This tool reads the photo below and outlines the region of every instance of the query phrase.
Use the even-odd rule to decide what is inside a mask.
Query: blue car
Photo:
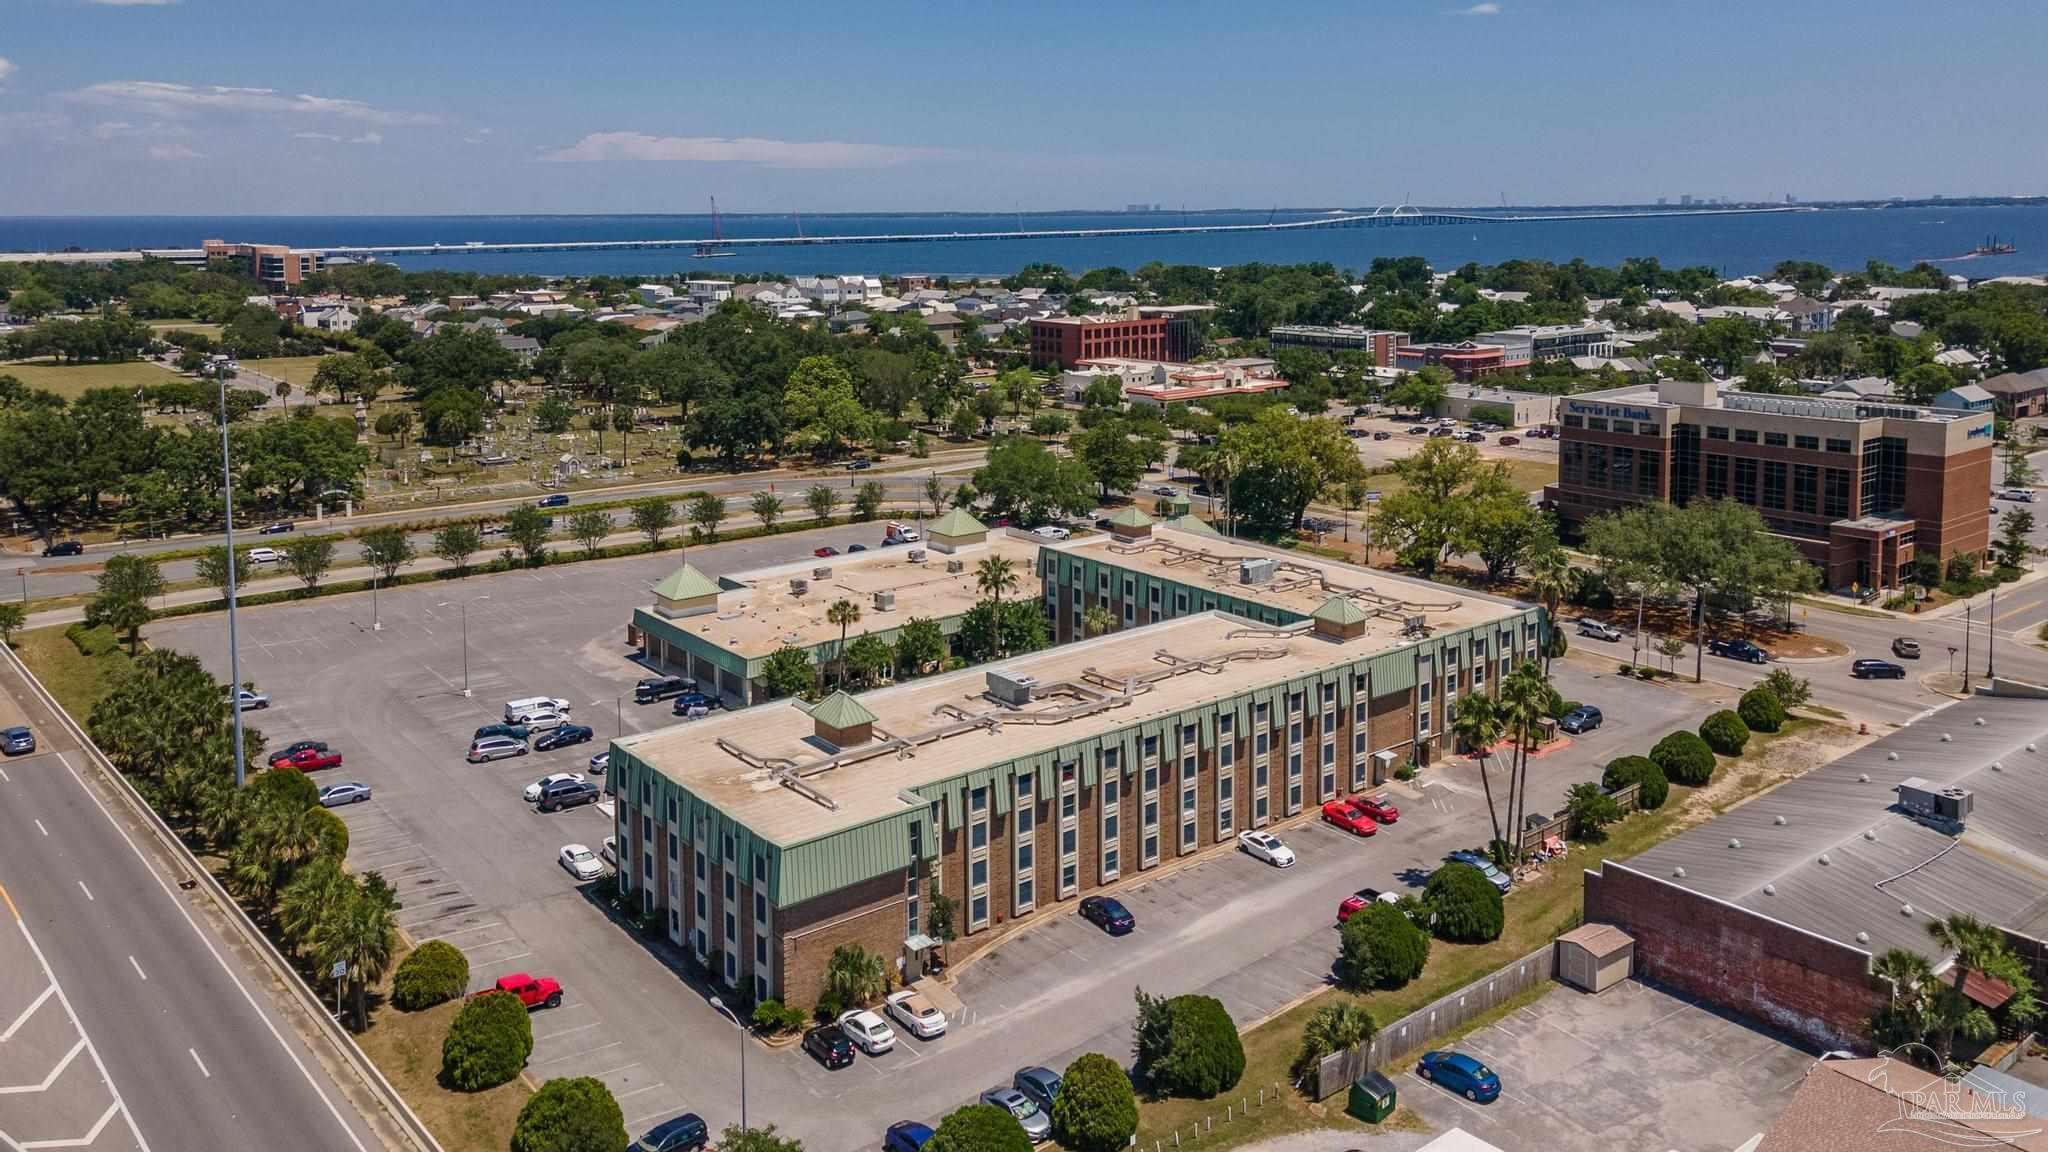
[[[33,753],[36,749],[36,742],[32,730],[25,726],[13,726],[0,731],[0,748],[4,748],[4,753],[9,756]]]
[[[1451,1050],[1432,1050],[1424,1054],[1415,1070],[1419,1076],[1478,1103],[1492,1102],[1499,1096],[1501,1088],[1499,1077],[1483,1063],[1471,1056]]]
[[[684,1113],[655,1126],[631,1146],[628,1152],[697,1152],[705,1147],[708,1141],[708,1126],[696,1113]]]
[[[1512,878],[1487,857],[1477,853],[1462,850],[1450,853],[1447,858],[1451,861],[1466,864],[1477,869],[1503,894],[1507,893],[1512,885]]]
[[[715,710],[721,706],[719,701],[700,691],[689,691],[676,696],[673,702],[672,711],[674,715],[683,716],[688,715],[693,709],[700,708]]]
[[[887,1129],[884,1144],[884,1152],[919,1152],[934,1134],[934,1130],[925,1124],[912,1121],[894,1123]]]

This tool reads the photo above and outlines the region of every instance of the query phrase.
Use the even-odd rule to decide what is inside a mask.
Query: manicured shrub
[[[786,1005],[778,999],[771,998],[756,1005],[752,1015],[752,1021],[756,1029],[763,1033],[772,1035],[793,1032],[803,1027],[810,1015],[797,1007]]]
[[[511,1152],[623,1152],[628,1142],[620,1107],[603,1081],[590,1077],[549,1079],[521,1108],[510,1143]]]
[[[1421,974],[1430,950],[1430,938],[1395,906],[1375,901],[1356,913],[1342,926],[1340,964],[1344,979],[1355,989],[1398,989]]]
[[[1649,756],[1663,771],[1669,782],[1694,787],[1702,786],[1710,780],[1716,766],[1716,761],[1712,750],[1700,736],[1690,731],[1680,730],[1668,734],[1654,746]]]
[[[1078,1152],[1109,1152],[1126,1147],[1136,1130],[1138,1118],[1135,1094],[1127,1074],[1116,1062],[1101,1054],[1087,1053],[1075,1059],[1064,1071],[1051,1116],[1055,1138],[1063,1147]]]
[[[508,1082],[519,1074],[532,1050],[533,1042],[530,1018],[524,1005],[511,993],[492,991],[467,1001],[451,1025],[443,1043],[441,1078],[448,1087],[465,1092],[481,1091]]]
[[[394,1006],[404,1011],[419,1011],[461,996],[468,986],[470,971],[466,956],[458,949],[444,941],[435,940],[419,946],[404,959],[394,975],[392,998]]]
[[[1455,861],[1437,870],[1427,883],[1421,900],[1436,916],[1434,927],[1438,936],[1454,942],[1481,943],[1497,939],[1505,925],[1501,892],[1476,867]]]
[[[1700,736],[1712,751],[1726,756],[1739,756],[1746,745],[1749,735],[1749,729],[1740,716],[1730,710],[1723,709],[1712,714],[1703,721],[1699,730]]]
[[[320,843],[320,852],[339,862],[346,858],[350,840],[348,826],[331,810],[319,807],[309,813]]]
[[[1032,1152],[1032,1144],[1018,1121],[1007,1112],[994,1106],[977,1103],[960,1108],[944,1117],[925,1147],[923,1152]]]
[[[1751,732],[1775,733],[1780,730],[1786,718],[1786,711],[1783,703],[1772,689],[1763,685],[1759,685],[1742,694],[1736,713]]]
[[[1205,1100],[1234,1086],[1245,1071],[1245,1046],[1237,1034],[1237,1027],[1217,997],[1190,994],[1165,1001],[1169,1022],[1164,1054],[1147,1072],[1154,1089],[1171,1097],[1194,1097]]]
[[[1581,841],[1597,842],[1605,839],[1604,826],[1621,818],[1622,813],[1616,801],[1593,782],[1582,782],[1572,786],[1568,792],[1566,810],[1570,835]]]
[[[1661,807],[1668,797],[1669,782],[1663,770],[1655,761],[1643,756],[1624,756],[1610,762],[1603,772],[1601,787],[1610,793],[1632,784],[1639,785],[1637,804],[1640,809],[1653,810]]]

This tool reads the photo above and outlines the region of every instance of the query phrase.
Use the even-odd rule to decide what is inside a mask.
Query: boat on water
[[[1970,250],[1970,256],[1985,256],[2011,254],[2016,253],[2016,246],[2013,242],[2000,240],[1997,235],[1987,237],[1986,242]]]

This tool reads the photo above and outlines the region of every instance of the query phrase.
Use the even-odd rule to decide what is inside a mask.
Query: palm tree
[[[325,968],[340,963],[346,963],[356,1031],[367,1029],[366,986],[381,979],[391,960],[395,933],[395,911],[400,905],[388,885],[374,872],[348,890],[316,930],[313,941],[319,963]]]
[[[354,882],[332,857],[322,857],[302,869],[280,894],[277,917],[288,949],[294,953],[315,936],[321,925],[345,897],[353,892]]]
[[[1873,1037],[1883,1048],[1894,1048],[1923,1039],[1929,1030],[1929,994],[1934,986],[1932,968],[1926,957],[1906,949],[1890,948],[1872,962],[1872,977],[1886,997],[1887,1004],[1873,1015],[1870,1023]]]
[[[1501,827],[1490,785],[1490,750],[1501,739],[1502,729],[1500,714],[1492,697],[1476,693],[1461,698],[1456,705],[1451,720],[1452,731],[1459,740],[1475,751],[1480,761],[1482,782],[1493,833],[1491,853],[1502,866],[1507,866],[1505,844],[1501,836]]]
[[[994,603],[993,625],[995,647],[998,660],[1003,656],[1002,600],[1004,593],[1015,589],[1017,582],[1013,563],[1008,557],[992,556],[982,559],[977,568],[977,583],[979,591],[991,597]]]
[[[846,677],[846,637],[851,624],[860,621],[861,611],[856,603],[844,598],[836,601],[828,608],[827,615],[828,622],[841,627],[842,635],[838,651],[839,673],[837,678],[843,687]]]
[[[828,963],[826,975],[827,987],[845,1007],[856,1007],[871,1003],[886,990],[886,972],[882,958],[857,945],[842,945],[835,949]]]
[[[1113,615],[1104,607],[1097,605],[1087,609],[1083,616],[1084,633],[1090,637],[1104,635],[1114,628],[1115,620]]]
[[[1993,976],[2010,953],[2000,932],[1967,913],[1953,913],[1945,919],[1928,923],[1927,930],[1930,938],[1944,950],[1955,953],[1949,972],[1950,979],[1937,998],[1940,1033],[1939,1054],[1945,1064],[1951,1060],[1954,1038],[1958,1030],[1971,1039],[1986,1039],[1996,1030],[1988,1014],[1963,995],[1963,986],[1968,973],[1973,969]]]
[[[1546,675],[1535,662],[1524,660],[1509,676],[1502,686],[1498,705],[1506,729],[1514,734],[1514,764],[1511,769],[1507,833],[1511,844],[1518,842],[1526,804],[1526,779],[1529,744],[1540,723],[1548,714],[1550,691]]]
[[[1569,558],[1561,547],[1546,548],[1531,560],[1526,569],[1526,577],[1529,593],[1543,605],[1551,628],[1559,627],[1557,613],[1564,597],[1570,591],[1572,576]],[[1547,674],[1549,667],[1549,646],[1546,642],[1544,670]]]
[[[1323,1006],[1314,1013],[1304,1027],[1301,1045],[1293,1069],[1298,1083],[1312,1072],[1325,1056],[1348,1049],[1371,1039],[1377,1029],[1372,1017],[1361,1005],[1348,1001]]]

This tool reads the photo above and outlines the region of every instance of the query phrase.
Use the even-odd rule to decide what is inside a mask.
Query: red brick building
[[[1069,369],[1084,360],[1116,358],[1168,361],[1169,357],[1169,318],[1160,315],[1151,318],[1098,315],[1038,318],[1030,320],[1031,363],[1035,367],[1056,366]]]
[[[1511,360],[1504,346],[1465,341],[1457,343],[1437,343],[1402,346],[1395,351],[1395,366],[1403,371],[1414,372],[1426,366],[1437,365],[1449,371],[1458,381],[1469,381],[1527,365],[1527,358]]]
[[[1991,414],[1955,412],[1893,404],[1724,391],[1714,383],[1667,382],[1566,397],[1559,412],[1559,481],[1546,489],[1546,501],[1569,534],[1591,516],[1643,502],[1728,498],[1755,508],[1773,532],[1795,543],[1807,558],[1821,567],[1827,589],[1895,588],[1916,556],[1931,555],[1945,565],[1956,554],[1983,555],[1991,541],[1989,501],[1994,449]]]
[[[271,287],[291,288],[323,269],[325,253],[316,249],[295,249],[284,245],[233,243],[215,239],[203,241],[202,250],[208,264],[221,263],[239,264],[247,274]]]

